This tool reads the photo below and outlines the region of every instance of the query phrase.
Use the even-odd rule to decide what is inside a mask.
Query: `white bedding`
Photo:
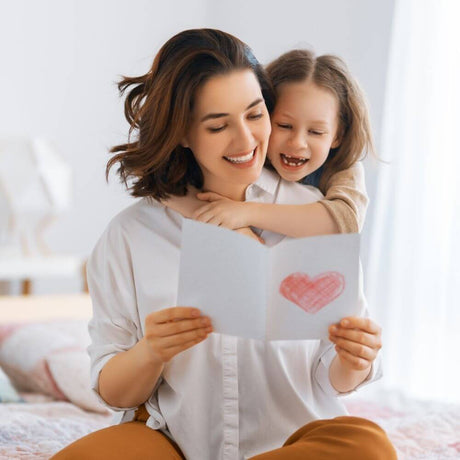
[[[347,399],[346,404],[352,415],[360,416],[373,420],[384,428],[397,449],[400,460],[439,460],[460,458],[460,407],[434,402],[423,402],[403,397],[397,393],[381,393],[378,398],[371,399],[357,395]],[[36,395],[24,395],[28,403],[0,404],[0,458],[37,460],[47,459],[56,452],[75,440],[95,430],[103,428],[111,424],[112,414],[100,414],[87,412],[68,402],[52,401],[47,397]]]
[[[25,459],[29,460],[48,459],[55,453],[70,443],[91,432],[105,427],[111,424],[112,413],[103,414],[85,411],[69,402],[53,401],[48,397],[32,394],[21,394],[28,401],[23,403],[10,403],[0,404],[0,459]]]

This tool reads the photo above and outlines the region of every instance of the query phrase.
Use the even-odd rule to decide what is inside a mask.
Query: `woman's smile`
[[[252,150],[246,153],[240,153],[240,154],[224,156],[224,159],[229,162],[233,165],[239,168],[247,168],[253,166],[255,163],[258,150],[258,146]]]

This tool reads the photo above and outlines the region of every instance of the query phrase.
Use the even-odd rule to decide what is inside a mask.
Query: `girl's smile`
[[[282,166],[290,170],[300,169],[301,167],[309,161],[309,158],[291,156],[281,153],[280,155]]]

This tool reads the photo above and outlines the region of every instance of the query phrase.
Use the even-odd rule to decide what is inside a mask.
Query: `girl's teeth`
[[[246,155],[237,157],[225,157],[227,160],[233,163],[243,163],[248,162],[253,159],[254,154],[254,150]]]
[[[300,158],[290,157],[286,155],[282,154],[281,153],[281,158],[284,164],[291,166],[299,166],[304,164],[304,163],[309,160],[305,158]]]

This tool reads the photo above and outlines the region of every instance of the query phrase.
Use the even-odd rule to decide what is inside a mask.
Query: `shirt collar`
[[[258,179],[253,185],[258,188],[268,193],[273,196],[275,195],[279,185],[281,177],[274,171],[268,169],[264,167]]]

